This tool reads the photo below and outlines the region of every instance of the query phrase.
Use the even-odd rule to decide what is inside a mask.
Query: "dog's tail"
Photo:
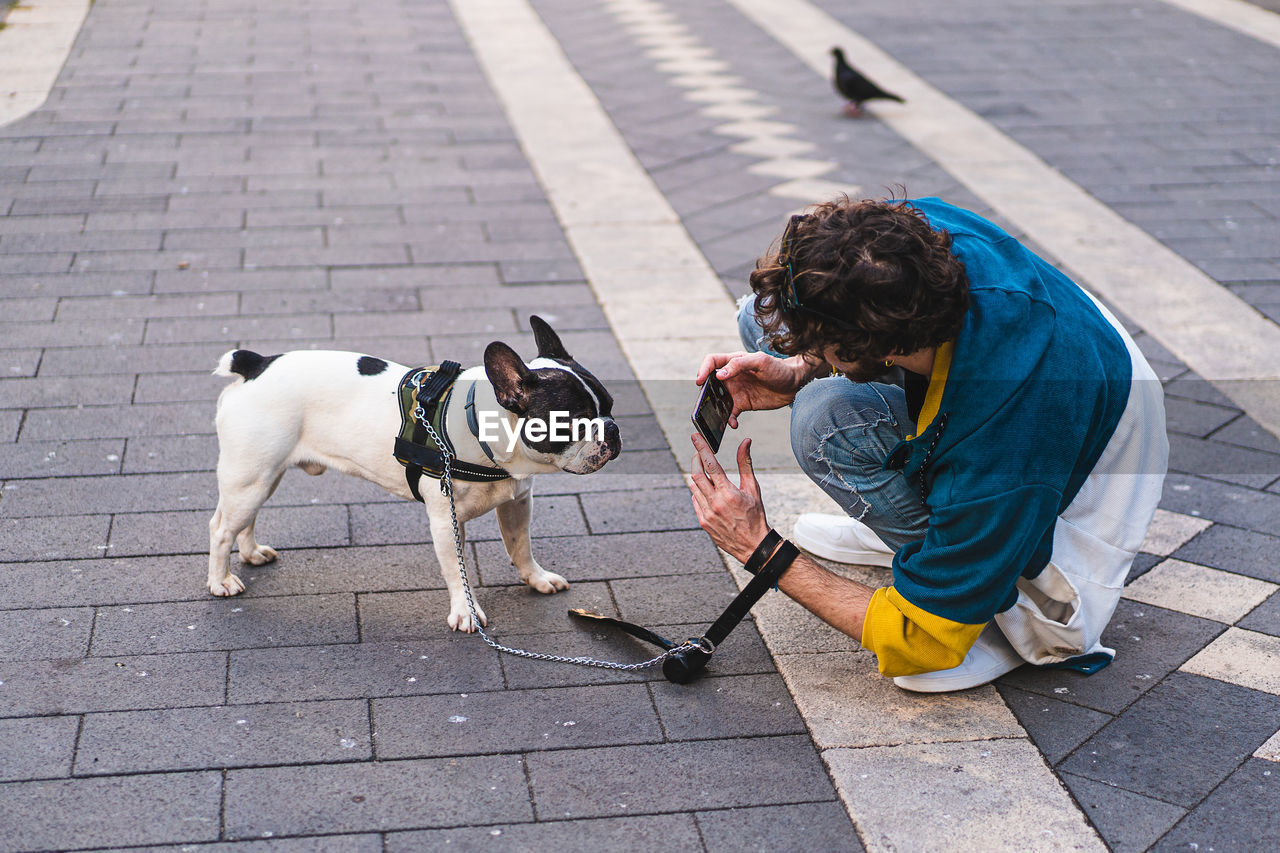
[[[239,376],[245,381],[250,381],[257,378],[274,361],[281,356],[277,355],[263,356],[255,352],[247,350],[232,350],[222,355],[212,375],[228,377]]]

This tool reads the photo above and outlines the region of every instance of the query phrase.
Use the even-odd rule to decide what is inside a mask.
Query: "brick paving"
[[[646,650],[574,627],[563,608],[589,606],[684,636],[701,630],[736,588],[689,510],[676,464],[522,150],[445,2],[293,0],[285,4],[98,0],[46,105],[0,132],[0,570],[0,837],[5,850],[71,849],[254,841],[268,849],[383,850],[494,846],[510,849],[883,849],[887,839],[858,834],[760,635],[749,621],[717,655],[712,679],[681,689],[648,674],[619,674],[505,658],[444,626],[447,604],[420,509],[353,479],[290,474],[263,513],[261,537],[282,550],[278,564],[245,571],[246,594],[214,601],[203,590],[206,523],[215,501],[212,366],[226,349],[351,348],[409,363],[475,359],[496,338],[531,354],[528,313],[550,318],[576,356],[616,389],[627,452],[598,476],[539,480],[533,529],[539,559],[574,582],[568,593],[543,598],[516,585],[490,518],[468,529],[481,598],[498,638],[537,649],[638,658]],[[1262,747],[1280,728],[1280,692],[1267,650],[1280,648],[1280,443],[1143,331],[1139,316],[1128,321],[1167,386],[1174,462],[1160,517],[1168,533],[1140,557],[1109,635],[1117,662],[1093,678],[1023,669],[999,681],[1000,694],[1110,849],[1264,849],[1280,842],[1280,746]],[[1157,2],[1042,4],[965,0],[949,4],[820,3],[1271,317],[1280,301],[1275,49]],[[781,178],[749,170],[768,157],[724,133],[603,5],[537,0],[533,4],[733,295],[798,198],[773,192]],[[821,177],[877,193],[896,184],[990,212],[962,183],[873,119],[849,122],[823,80],[724,2],[668,5],[760,103],[835,167]],[[1185,564],[1225,584],[1212,601],[1160,585]],[[1232,673],[1208,654],[1236,635],[1263,644]]]

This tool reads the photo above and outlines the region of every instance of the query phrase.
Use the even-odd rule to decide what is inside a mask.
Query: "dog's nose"
[[[615,457],[620,452],[621,448],[621,442],[620,431],[617,425],[614,421],[610,420],[606,422],[604,432],[605,444],[612,452]]]

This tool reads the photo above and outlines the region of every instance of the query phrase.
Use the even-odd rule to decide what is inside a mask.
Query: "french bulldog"
[[[367,479],[393,494],[412,500],[404,468],[392,454],[402,421],[397,385],[410,368],[364,354],[330,351],[293,351],[268,358],[244,349],[225,353],[213,374],[237,379],[222,391],[217,403],[219,500],[210,522],[209,592],[218,597],[243,592],[244,584],[229,568],[233,540],[244,563],[262,565],[277,559],[277,551],[256,541],[255,524],[259,509],[274,492],[286,470],[295,466],[314,476],[330,468]],[[600,381],[571,357],[552,328],[537,315],[530,318],[539,356],[527,365],[509,345],[496,340],[486,348],[482,365],[463,370],[455,384],[442,422],[459,460],[481,466],[502,468],[511,478],[488,482],[452,481],[460,536],[466,522],[495,509],[506,552],[523,582],[548,595],[569,586],[561,575],[543,569],[531,554],[530,533],[532,474],[559,471],[593,473],[621,452],[620,432],[612,417],[612,398]],[[436,480],[423,476],[419,481],[434,546],[450,598],[448,626],[468,633],[476,629],[463,591],[447,497]],[[566,419],[596,426],[565,435],[563,430],[530,428],[536,423],[564,424]],[[464,409],[472,384],[480,429],[474,436]],[[476,616],[482,626],[488,619],[476,603]]]

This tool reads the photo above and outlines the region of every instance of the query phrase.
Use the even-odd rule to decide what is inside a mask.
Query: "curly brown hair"
[[[950,251],[951,237],[944,231],[931,229],[923,213],[905,200],[852,201],[846,198],[817,205],[804,216],[795,218],[789,241],[758,260],[749,282],[756,297],[754,312],[776,351],[785,354],[821,355],[829,345],[841,361],[867,363],[936,346],[958,335],[969,303],[969,286],[963,263]],[[794,296],[788,278],[788,263],[794,274]]]

